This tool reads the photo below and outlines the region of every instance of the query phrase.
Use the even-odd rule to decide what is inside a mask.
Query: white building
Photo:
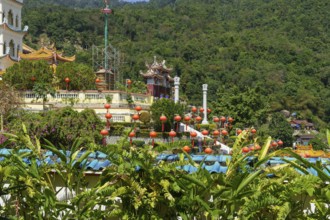
[[[28,28],[26,25],[22,30],[21,14],[21,10],[23,6],[23,0],[0,0],[0,75],[8,67],[12,65],[19,60],[18,54],[22,51],[23,39],[24,36],[27,32]]]

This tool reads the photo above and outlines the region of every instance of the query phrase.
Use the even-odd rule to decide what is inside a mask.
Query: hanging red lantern
[[[66,90],[70,89],[69,88],[70,78],[66,77],[64,80],[66,83]]]
[[[210,133],[206,130],[203,130],[202,133],[204,135],[204,145],[206,145],[206,138],[205,135],[206,136]]]
[[[197,112],[197,109],[194,105],[191,109],[192,112],[195,113]]]
[[[208,135],[210,133],[206,130],[203,130],[202,133],[204,136]]]
[[[192,149],[188,146],[185,146],[181,149],[187,153],[189,153],[191,150]]]
[[[255,150],[260,150],[261,149],[260,145],[256,144],[255,144],[254,148],[255,146]]]
[[[277,146],[277,142],[276,141],[272,141],[271,146],[272,147],[276,147]]]
[[[228,117],[228,122],[231,123],[235,120],[231,117]]]
[[[213,111],[212,110],[208,108],[207,111],[208,115],[209,114]]]
[[[136,106],[135,109],[138,113],[139,112],[142,110],[142,107],[140,106]]]
[[[221,115],[220,120],[222,123],[226,122],[226,119],[223,115],[222,117]]]
[[[107,103],[104,105],[104,108],[108,110],[109,109],[111,108],[111,105]]]
[[[242,150],[243,153],[248,153],[250,149],[247,147],[243,147]]]
[[[109,133],[108,130],[104,129],[100,131],[100,133],[103,137],[103,140],[102,140],[104,147],[106,144],[106,140],[105,135],[106,137]]]
[[[213,122],[218,123],[220,122],[220,119],[218,117],[214,117],[213,120]]]
[[[212,154],[213,150],[210,148],[208,147],[203,151],[207,154]]]
[[[190,136],[192,140],[192,147],[194,147],[194,138],[197,137],[197,133],[195,131],[191,131],[193,132],[190,132]]]
[[[160,120],[162,124],[162,132],[164,132],[164,123],[166,122],[167,118],[166,116],[162,114],[160,117]]]
[[[130,141],[130,145],[132,145],[132,138],[136,136],[134,135],[136,135],[134,131],[133,131],[129,133]]]
[[[239,135],[243,132],[242,131],[241,129],[237,129],[236,132],[237,135]]]
[[[98,83],[100,83],[102,81],[98,78],[96,78],[95,82]]]
[[[108,113],[106,113],[105,116],[106,119],[111,119],[112,118],[112,114]]]
[[[108,130],[104,129],[100,131],[100,134],[104,136],[107,136],[109,134]]]
[[[221,133],[217,130],[214,130],[213,134],[214,140],[214,146],[216,144],[216,140],[217,138],[220,134]]]
[[[256,134],[257,130],[256,132],[256,129],[252,128],[251,131],[252,134]]]
[[[176,122],[176,131],[178,131],[178,127],[179,123],[181,120],[181,116],[180,115],[176,115],[174,118],[174,119]]]
[[[203,113],[204,112],[204,108],[201,107],[199,110],[200,113]]]
[[[189,116],[185,116],[184,119],[184,120],[186,123],[186,129],[187,131],[187,127],[189,123],[191,118]]]
[[[176,136],[176,132],[174,130],[173,132],[173,128],[169,133],[169,137],[170,136],[172,140],[172,144],[174,141],[174,137]]]
[[[135,121],[139,120],[139,115],[137,114],[133,114],[132,119]]]
[[[278,140],[277,144],[280,146],[284,145],[283,144],[283,141],[282,140]]]
[[[228,131],[226,130],[222,130],[221,133],[223,136],[227,136],[228,135]]]
[[[202,117],[201,116],[197,116],[196,119],[197,122],[199,123],[202,119]]]
[[[151,131],[149,134],[149,135],[152,140],[152,145],[154,148],[154,138],[158,137],[157,136],[157,133],[155,131]]]

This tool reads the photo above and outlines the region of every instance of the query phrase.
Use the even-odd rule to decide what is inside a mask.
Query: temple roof
[[[75,61],[75,55],[71,57],[66,57],[62,55],[62,52],[58,52],[53,44],[50,48],[44,46],[39,49],[40,50],[34,50],[31,48],[26,46],[25,49],[23,45],[23,50],[26,49],[24,50],[31,53],[24,54],[26,53],[19,53],[20,58],[24,60],[43,60],[54,61],[56,64],[56,61],[71,62]]]
[[[5,30],[7,30],[17,33],[22,33],[20,34],[24,35],[26,34],[28,30],[28,26],[24,26],[24,29],[22,30],[17,28],[13,26],[8,24],[6,18],[3,23],[0,23],[0,27]]]
[[[174,80],[169,74],[171,73],[172,69],[173,68],[170,68],[166,67],[165,63],[166,61],[164,60],[160,63],[157,62],[156,57],[154,57],[154,62],[151,64],[145,63],[147,64],[145,64],[148,69],[147,72],[143,73],[145,72],[140,71],[140,74],[145,78],[153,78],[162,79],[166,78],[167,79],[171,82],[175,81]]]

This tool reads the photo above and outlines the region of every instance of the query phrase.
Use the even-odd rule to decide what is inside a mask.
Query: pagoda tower
[[[143,73],[145,72],[140,71],[140,74],[146,79],[148,91],[151,96],[158,98],[167,98],[171,97],[172,89],[172,85],[171,85],[174,81],[174,80],[170,75],[171,71],[172,73],[172,68],[170,68],[166,67],[165,63],[166,61],[164,60],[160,63],[157,62],[156,57],[154,57],[154,62],[151,64],[146,63],[146,67],[148,68],[147,72]]]
[[[22,30],[21,15],[21,11],[23,4],[23,0],[1,0],[0,3],[0,37],[0,76],[5,70],[5,69],[12,65],[19,60],[19,54],[22,50],[23,46],[23,37],[27,32],[28,28],[26,25]]]

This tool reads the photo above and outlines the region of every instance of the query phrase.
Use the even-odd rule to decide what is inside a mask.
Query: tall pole
[[[175,90],[174,95],[174,102],[177,103],[178,103],[179,99],[179,92],[180,78],[176,76],[175,78],[174,76],[174,86]]]
[[[105,6],[105,7],[102,11],[102,12],[104,15],[105,20],[104,35],[104,61],[105,77],[106,80],[106,75],[108,75],[109,76],[108,81],[109,85],[108,85],[110,90],[110,75],[108,59],[108,22],[109,14],[113,13],[112,12],[112,11],[109,7],[109,2],[108,0],[104,0]]]
[[[202,124],[208,124],[207,115],[207,89],[208,85],[207,84],[203,84],[202,86],[203,92],[203,101],[204,115],[203,119]]]

